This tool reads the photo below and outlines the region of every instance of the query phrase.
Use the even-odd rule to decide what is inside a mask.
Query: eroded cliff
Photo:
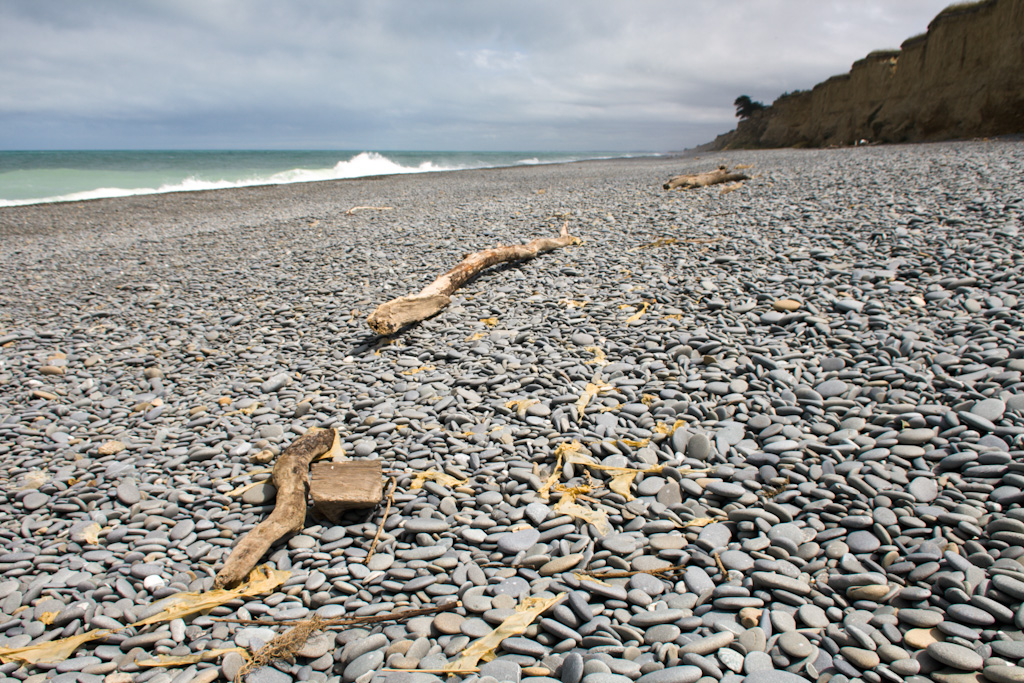
[[[926,33],[904,41],[899,50],[877,51],[854,63],[849,74],[837,75],[815,86],[812,90],[783,95],[767,108],[740,122],[736,130],[718,137],[710,146],[716,149],[767,147],[850,145],[863,140],[871,142],[909,142],[1024,133],[1024,0],[984,0],[947,7],[932,20]]]

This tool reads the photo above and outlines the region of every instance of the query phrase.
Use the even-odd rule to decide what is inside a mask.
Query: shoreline
[[[97,683],[113,671],[149,679],[134,660],[264,644],[275,632],[196,616],[144,629],[132,627],[156,601],[180,591],[207,591],[237,539],[267,517],[274,499],[266,463],[309,428],[335,428],[349,458],[378,458],[397,483],[393,508],[347,512],[336,526],[311,511],[300,533],[274,546],[262,561],[291,574],[283,587],[218,608],[214,615],[231,619],[338,618],[462,602],[450,613],[312,637],[295,663],[275,662],[277,678],[366,683],[441,683],[435,674],[530,598],[563,601],[501,647],[479,675],[531,683],[597,683],[614,673],[637,683],[692,683],[709,671],[750,683],[787,668],[791,680],[815,681],[822,675],[905,677],[948,669],[1020,676],[1024,649],[1024,379],[1024,145],[996,141],[824,150],[763,150],[415,174],[0,208],[0,649],[126,626],[80,648],[57,672]],[[565,222],[582,243],[488,270],[459,290],[441,313],[388,339],[372,335],[365,318],[379,303],[419,290],[473,251],[557,234]],[[660,187],[669,176],[719,165],[754,164],[740,187],[667,192]],[[187,664],[181,675],[230,680],[243,661],[233,652],[216,661]],[[415,476],[432,470],[453,477],[414,488]],[[581,572],[630,574],[591,582]],[[558,459],[565,448],[578,449],[573,465]]]
[[[102,176],[104,185],[90,189],[53,188],[50,194],[30,198],[0,199],[0,207],[73,202],[112,198],[296,184],[383,176],[571,163],[575,161],[662,157],[664,153],[624,153],[618,154],[537,152],[529,159],[517,158],[532,153],[488,152],[475,153],[402,151],[383,153],[373,151],[347,152],[352,158],[333,161],[344,152],[277,152],[259,151],[229,152],[211,150],[206,152],[130,151],[96,151],[9,152],[13,157],[38,155],[85,156],[77,164],[92,165],[92,185]],[[45,179],[35,179],[30,175],[41,168],[9,168],[12,183],[45,183]],[[229,160],[240,156],[248,161],[247,167],[233,166],[225,159],[221,169],[211,168],[208,156],[217,159],[226,156]],[[142,176],[126,177],[131,171],[126,167],[148,155],[153,155],[152,166],[142,165]],[[299,157],[277,161],[278,167],[252,167],[266,162],[265,155],[290,154]],[[161,155],[177,160],[174,167],[160,167]],[[72,162],[66,162],[73,177],[86,171]],[[333,165],[327,168],[307,167],[317,161]],[[330,155],[325,158],[300,158],[303,154]],[[144,182],[142,186],[118,184],[125,182]],[[4,166],[4,152],[0,150],[0,166]],[[121,157],[119,165],[109,157]],[[307,165],[288,168],[289,163]],[[195,167],[188,167],[189,159],[196,163]],[[66,185],[76,185],[69,180]]]

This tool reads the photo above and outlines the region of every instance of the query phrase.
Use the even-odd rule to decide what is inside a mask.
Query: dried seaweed
[[[159,613],[130,625],[137,627],[188,616],[208,610],[237,598],[254,596],[271,590],[282,584],[290,576],[290,572],[260,567],[253,570],[248,581],[231,590],[217,589],[202,593],[177,593],[159,602],[169,606]],[[50,663],[55,664],[67,659],[83,644],[106,637],[117,631],[109,629],[95,629],[85,633],[65,638],[19,648],[0,648],[0,661],[5,663],[15,661],[25,664]]]
[[[576,574],[580,579],[597,580],[603,583],[600,579],[627,578],[640,574],[645,574],[656,575],[684,570],[688,567],[686,564],[665,567],[646,570],[613,571],[598,573],[594,571],[584,571]]]
[[[420,472],[415,474],[409,488],[413,490],[421,489],[428,479],[444,486],[453,487],[460,486],[468,483],[468,479],[464,479],[460,480],[448,474],[431,469],[424,472]],[[474,434],[469,433],[470,437]]]
[[[598,372],[594,377],[592,382],[587,383],[583,393],[575,404],[578,416],[581,420],[588,404],[601,393],[608,392],[615,388],[611,385],[605,384],[600,381]]]
[[[250,574],[247,581],[232,589],[216,589],[202,593],[184,592],[172,595],[156,604],[164,606],[164,610],[132,625],[136,627],[181,618],[211,609],[225,603],[238,598],[255,596],[272,590],[285,582],[291,575],[290,571],[277,570],[265,565],[255,568]]]
[[[255,624],[264,626],[283,625],[291,626],[288,630],[276,636],[269,642],[253,654],[249,662],[240,669],[234,681],[239,682],[250,672],[278,660],[293,662],[296,655],[302,648],[313,633],[330,628],[395,621],[453,610],[462,604],[454,601],[441,605],[361,617],[325,619],[315,615],[309,619],[293,620],[289,621],[216,619],[221,622]]]
[[[539,399],[520,399],[518,400],[511,400],[506,403],[506,408],[515,409],[519,418],[523,418],[525,417],[530,406],[539,403]]]
[[[656,424],[653,430],[655,434],[673,435],[676,430],[682,427],[687,427],[687,422],[683,420],[676,420],[674,424],[670,426],[664,423],[660,423]]]
[[[78,648],[86,643],[104,638],[116,631],[108,629],[95,629],[87,632],[66,638],[18,648],[0,648],[0,662],[6,663],[15,662],[32,665],[40,663],[55,664],[64,661],[72,655]]]
[[[646,301],[642,303],[641,309],[626,319],[626,324],[630,324],[636,322],[645,314],[649,307],[650,303]]]
[[[421,372],[431,371],[435,369],[435,366],[431,365],[420,366],[422,367],[412,368],[401,372],[402,375],[410,376],[415,375]]]
[[[605,536],[612,531],[606,510],[585,507],[576,502],[577,498],[584,497],[590,490],[589,485],[564,489],[562,498],[552,506],[553,511],[582,520],[594,526],[600,535]]]
[[[539,615],[564,598],[565,592],[549,598],[527,597],[516,607],[515,613],[506,618],[497,628],[473,643],[462,652],[461,657],[444,668],[445,672],[451,674],[476,671],[480,661],[490,661],[496,656],[495,651],[506,638],[518,635],[524,632]]]
[[[315,614],[310,619],[300,621],[283,633],[277,635],[261,648],[252,654],[251,659],[237,671],[235,682],[242,682],[248,673],[279,660],[294,663],[296,653],[302,648],[313,633],[322,630],[325,626],[326,620]]]
[[[681,528],[696,527],[703,527],[720,520],[708,517],[703,517],[690,520],[683,523]]]

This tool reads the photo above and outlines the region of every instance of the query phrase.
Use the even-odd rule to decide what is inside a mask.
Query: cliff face
[[[1024,133],[1024,0],[986,0],[947,8],[933,19],[926,34],[906,40],[898,51],[877,51],[854,63],[850,73],[832,77],[810,90],[781,96],[772,105],[739,124],[736,130],[718,137],[711,146],[716,149],[764,147],[848,145],[863,140],[871,142],[907,142]]]

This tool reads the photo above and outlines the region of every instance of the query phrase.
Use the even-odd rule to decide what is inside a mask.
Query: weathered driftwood
[[[702,187],[722,183],[746,180],[750,177],[742,173],[728,171],[727,166],[720,166],[715,170],[701,173],[680,175],[672,177],[663,185],[664,189],[669,190],[677,188],[688,189]]]
[[[315,508],[332,522],[339,523],[341,513],[346,510],[373,507],[379,504],[383,497],[382,465],[380,460],[352,460],[354,461],[336,462],[324,461],[313,463],[310,475],[310,490]]]
[[[247,534],[235,547],[215,579],[215,586],[221,588],[234,585],[245,579],[268,549],[279,539],[302,528],[306,516],[310,466],[313,459],[331,450],[336,435],[333,429],[311,429],[296,440],[280,455],[274,468],[272,478],[277,491],[275,507],[270,516]]]
[[[369,317],[367,322],[374,331],[382,335],[391,335],[407,325],[427,318],[437,313],[450,303],[450,296],[473,277],[486,268],[500,263],[528,259],[549,251],[576,243],[578,239],[568,233],[568,223],[563,226],[560,236],[556,238],[537,238],[526,244],[496,247],[467,255],[461,263],[439,277],[417,294],[403,296],[380,305]]]

